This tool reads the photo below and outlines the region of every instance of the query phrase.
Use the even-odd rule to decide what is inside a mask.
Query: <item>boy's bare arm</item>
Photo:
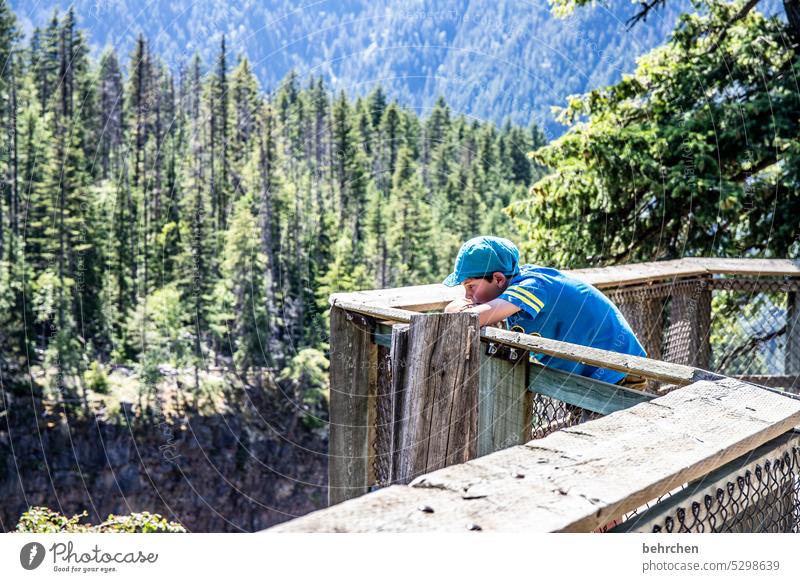
[[[460,305],[455,305],[451,304],[450,312],[459,311],[465,311],[479,313],[479,326],[492,325],[505,319],[520,309],[519,307],[502,299],[498,298],[483,304],[473,304],[465,302]]]

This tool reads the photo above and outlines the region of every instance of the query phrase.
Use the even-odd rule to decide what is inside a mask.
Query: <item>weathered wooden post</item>
[[[481,345],[480,356],[480,375],[478,409],[478,457],[506,448],[530,441],[533,407],[533,395],[528,389],[528,351],[509,349],[494,343]],[[500,353],[507,354],[509,358],[499,357]]]
[[[449,313],[412,315],[408,330],[405,358],[401,353],[402,338],[393,336],[393,349],[397,352],[392,356],[393,383],[399,408],[395,417],[397,430],[392,479],[392,483],[407,483],[417,476],[446,466],[467,461],[477,456],[477,410],[479,367],[479,322],[477,313]]]
[[[358,496],[368,491],[369,484],[373,481],[370,442],[370,427],[374,425],[377,370],[377,347],[372,341],[371,322],[366,317],[332,306],[330,315],[331,341],[329,424],[329,482],[328,501],[330,505]]]

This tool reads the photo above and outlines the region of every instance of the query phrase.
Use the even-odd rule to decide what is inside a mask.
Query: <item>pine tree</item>
[[[58,83],[59,73],[59,22],[57,9],[53,14],[45,31],[35,30],[31,42],[31,67],[39,109],[39,113],[42,117],[49,109],[48,102],[57,95],[56,87]]]
[[[6,130],[0,160],[0,346],[0,377],[6,382],[16,383],[20,379],[26,339],[25,320],[25,276],[20,228],[20,207],[18,127],[18,81],[20,70],[17,57],[19,35],[17,31],[15,17],[4,0],[0,0],[0,61],[3,65],[0,71],[0,120]]]
[[[221,41],[214,74],[210,81],[209,94],[209,139],[210,170],[212,209],[214,213],[215,227],[219,237],[225,229],[229,212],[230,196],[229,169],[228,165],[230,101],[228,82],[227,59],[225,38],[223,34]]]
[[[361,216],[366,207],[366,187],[367,175],[365,154],[358,146],[358,133],[352,119],[353,114],[343,91],[334,104],[332,115],[333,129],[332,146],[334,153],[335,173],[339,199],[339,228],[347,228],[354,238],[353,251],[357,257],[361,257],[364,234]]]
[[[108,178],[112,167],[112,163],[117,161],[120,149],[123,143],[124,121],[123,113],[124,109],[124,94],[122,73],[114,49],[107,49],[103,54],[100,62],[99,81],[97,86],[100,121],[99,126],[98,155],[100,159],[101,175],[104,179]]]
[[[379,85],[369,94],[367,101],[367,106],[369,110],[373,129],[377,130],[379,128],[387,103],[386,96],[381,86]]]
[[[390,208],[391,223],[388,234],[388,244],[391,255],[391,286],[403,286],[426,281],[431,275],[435,260],[433,251],[430,208],[426,201],[421,179],[418,169],[408,148],[402,148],[398,153],[397,167],[393,179]]]
[[[134,231],[134,251],[135,259],[131,276],[135,301],[147,296],[150,284],[149,277],[150,205],[147,170],[148,169],[147,144],[150,134],[151,88],[150,60],[146,41],[140,33],[131,58],[128,97],[128,116],[132,124],[131,140],[133,153],[132,166],[130,170],[132,197],[136,209],[135,216],[137,220]]]
[[[268,335],[262,333],[270,328],[269,315],[265,309],[266,291],[262,274],[266,266],[266,257],[260,252],[257,219],[251,210],[251,202],[246,196],[238,201],[226,238],[223,257],[221,264],[221,276],[215,291],[216,306],[214,320],[214,330],[222,338],[221,344],[231,346],[237,371],[241,373],[254,366],[274,365],[267,341]]]
[[[245,57],[240,59],[239,63],[233,72],[232,82],[234,133],[230,149],[233,163],[238,166],[244,163],[248,154],[252,149],[253,142],[259,129],[258,118],[261,101],[258,83],[251,69],[248,59]]]
[[[445,147],[450,125],[450,111],[441,95],[437,100],[424,126],[424,139],[422,148],[423,180],[426,188],[430,189],[433,183],[439,187],[445,178],[435,175],[431,177],[427,171],[438,151],[440,151]],[[436,168],[440,171],[446,172],[446,168]],[[441,165],[441,154],[438,161]]]
[[[375,171],[379,181],[378,185],[382,192],[388,193],[396,167],[398,150],[405,144],[401,128],[401,117],[400,110],[396,103],[391,103],[385,110],[381,119],[379,133],[379,168]]]
[[[113,304],[110,324],[114,332],[115,341],[123,351],[127,343],[123,326],[130,310],[135,306],[137,299],[134,284],[134,277],[136,270],[136,242],[137,208],[132,194],[127,160],[124,154],[121,158],[119,174],[114,185],[115,200],[113,205],[110,248],[109,253],[109,278],[106,284],[111,285],[108,295]]]

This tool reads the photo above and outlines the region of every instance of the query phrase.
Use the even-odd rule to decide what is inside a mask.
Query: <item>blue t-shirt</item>
[[[498,297],[517,306],[521,309],[507,318],[508,329],[561,341],[622,353],[639,356],[647,355],[631,328],[617,307],[601,292],[590,284],[564,274],[556,269],[531,265],[520,265],[520,273],[512,278],[509,287]],[[613,384],[625,377],[625,373],[597,367],[541,354],[530,354],[546,366],[608,382]]]

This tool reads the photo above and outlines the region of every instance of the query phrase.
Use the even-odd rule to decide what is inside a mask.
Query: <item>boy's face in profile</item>
[[[465,295],[466,299],[476,304],[482,304],[491,301],[499,296],[504,290],[508,280],[506,276],[499,272],[492,273],[492,280],[488,281],[482,278],[470,278],[465,280],[462,284],[465,288]]]

